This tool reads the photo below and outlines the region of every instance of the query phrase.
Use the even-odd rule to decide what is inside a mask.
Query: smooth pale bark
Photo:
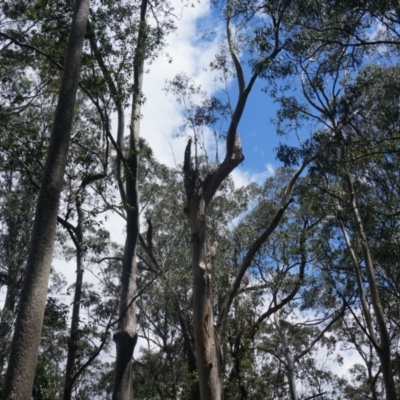
[[[140,23],[134,61],[134,92],[132,100],[132,110],[130,128],[130,145],[128,151],[128,157],[125,161],[128,169],[125,173],[125,189],[120,186],[121,198],[125,202],[127,222],[126,227],[127,231],[122,264],[121,288],[118,329],[114,336],[116,344],[116,359],[113,392],[112,400],[131,400],[132,362],[134,350],[137,340],[137,327],[135,305],[135,297],[137,293],[136,277],[137,273],[137,258],[136,253],[139,235],[140,224],[139,217],[139,198],[138,177],[140,124],[145,53],[147,0],[141,0]],[[123,169],[119,169],[119,180],[122,180]],[[119,127],[118,134],[118,141],[123,138]],[[118,165],[122,166],[124,160],[118,160]],[[117,144],[121,146],[123,142]]]
[[[76,0],[73,19],[68,41],[66,57],[60,91],[51,135],[50,143],[37,203],[30,249],[20,301],[7,372],[3,389],[2,400],[30,400],[32,391],[36,364],[47,294],[56,229],[56,225],[60,194],[62,187],[69,145],[76,95],[80,76],[82,49],[89,9],[90,0]]]
[[[280,322],[279,315],[279,311],[274,313],[274,322],[279,334],[284,351],[286,375],[288,380],[289,386],[290,396],[291,400],[296,400],[298,399],[295,381],[295,376],[294,372],[295,368],[295,360],[290,349],[288,342],[286,331],[281,327]]]

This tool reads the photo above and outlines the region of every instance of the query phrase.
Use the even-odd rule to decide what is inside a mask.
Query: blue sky
[[[144,90],[146,97],[146,103],[143,109],[142,130],[142,135],[149,143],[158,159],[169,166],[174,166],[182,162],[183,154],[187,139],[191,132],[187,131],[187,137],[175,138],[183,121],[183,111],[171,96],[166,95],[162,90],[167,80],[171,80],[178,73],[183,72],[210,95],[223,96],[218,90],[218,85],[214,82],[215,74],[209,70],[209,65],[213,60],[225,35],[225,26],[210,8],[209,3],[203,0],[192,8],[186,8],[181,11],[181,4],[180,0],[175,0],[178,15],[182,15],[177,24],[177,31],[169,36],[164,53],[174,58],[172,63],[167,63],[167,58],[163,55],[153,62],[144,82]],[[275,116],[277,106],[262,89],[266,86],[266,81],[258,80],[254,86],[239,127],[245,157],[245,161],[232,175],[237,185],[242,185],[255,180],[261,183],[264,178],[271,175],[273,168],[277,168],[281,164],[276,160],[275,149],[280,141],[286,139],[277,137],[275,126],[270,122]],[[235,104],[237,91],[237,83],[233,80],[229,85],[231,100]],[[219,147],[220,158],[224,155],[223,142]],[[211,150],[214,142],[210,132],[209,138]],[[213,35],[207,34],[212,30]]]

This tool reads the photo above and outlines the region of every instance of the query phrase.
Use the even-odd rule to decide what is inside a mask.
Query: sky
[[[144,91],[147,98],[142,111],[141,134],[153,149],[154,155],[159,161],[173,168],[183,162],[184,149],[187,143],[187,136],[176,137],[183,122],[182,109],[171,95],[167,95],[163,89],[167,80],[172,80],[177,73],[183,72],[211,95],[220,95],[219,87],[215,82],[216,75],[210,71],[209,64],[213,61],[225,32],[225,27],[215,22],[216,17],[210,7],[208,1],[201,1],[193,7],[182,9],[181,0],[172,0],[176,7],[176,14],[181,15],[181,19],[177,23],[177,31],[168,37],[164,54],[154,61],[144,79]],[[275,169],[282,164],[276,160],[275,149],[281,141],[286,140],[290,142],[290,138],[281,138],[277,136],[275,126],[271,120],[276,117],[277,106],[262,90],[267,84],[262,81],[257,81],[248,100],[239,128],[245,160],[231,175],[237,187],[246,185],[252,182],[262,183],[268,177],[274,174]],[[325,363],[338,375],[346,374],[354,363],[362,361],[354,351],[339,351],[344,360],[342,367],[333,361],[339,350],[327,360],[321,358],[321,363]],[[203,40],[204,32],[212,28],[216,34],[207,40]],[[236,88],[237,82],[232,80],[229,87],[233,93],[237,92]],[[223,142],[219,148],[220,159],[224,155]],[[209,148],[213,151],[213,138],[209,135]],[[111,232],[119,231],[111,219]],[[168,55],[173,57],[172,63],[168,63]]]
[[[221,40],[225,33],[225,27],[220,23],[215,24],[215,18],[208,2],[204,1],[196,3],[194,7],[182,8],[181,1],[175,0],[176,14],[182,16],[177,22],[177,30],[168,37],[164,54],[154,61],[144,79],[144,90],[146,98],[142,113],[143,117],[141,121],[141,134],[148,142],[152,148],[155,156],[160,162],[172,167],[182,163],[184,151],[187,141],[187,137],[176,137],[183,122],[182,109],[173,98],[164,91],[167,80],[172,80],[177,73],[183,72],[205,91],[210,95],[220,95],[219,87],[215,82],[216,75],[210,70],[209,66],[218,51]],[[274,132],[274,127],[269,120],[275,116],[275,106],[261,90],[264,84],[260,82],[255,85],[239,128],[245,156],[244,162],[232,175],[236,185],[241,186],[253,181],[261,183],[266,177],[271,175],[278,164],[275,159],[274,149],[277,145],[278,141]],[[204,40],[204,32],[208,29],[213,29],[214,35]],[[212,135],[208,135],[210,150],[214,143]],[[235,93],[236,81],[231,81],[230,88]],[[223,152],[223,142],[220,146],[220,159]],[[170,64],[166,54],[170,55],[173,60]]]
[[[167,94],[164,89],[168,80],[172,80],[177,73],[183,72],[211,95],[220,95],[219,88],[215,81],[216,75],[210,70],[209,66],[218,51],[225,29],[212,14],[208,1],[195,2],[193,7],[182,8],[181,0],[172,0],[176,7],[175,14],[180,17],[176,22],[178,29],[167,38],[167,44],[161,56],[148,65],[149,71],[144,78],[144,89],[146,100],[142,110],[141,133],[152,149],[156,159],[170,167],[175,167],[182,163],[188,135],[176,137],[184,121],[182,109],[172,96]],[[246,109],[239,127],[245,160],[231,175],[237,187],[253,182],[262,184],[266,177],[271,176],[280,164],[276,159],[274,150],[281,139],[277,137],[275,127],[270,120],[275,117],[276,106],[262,90],[266,83],[261,81],[256,83],[249,98]],[[112,239],[122,244],[124,240],[124,222],[114,214],[107,222]],[[69,284],[73,283],[75,279],[74,263],[67,263],[62,260],[54,260],[54,267],[64,274]],[[206,132],[208,151],[215,151],[212,135]],[[209,28],[216,33],[204,40],[204,32]],[[352,355],[345,357],[346,366],[352,364]],[[224,154],[224,143],[219,146],[220,160]],[[229,82],[230,89],[235,93],[236,81]],[[85,280],[94,280],[89,274],[85,274]]]

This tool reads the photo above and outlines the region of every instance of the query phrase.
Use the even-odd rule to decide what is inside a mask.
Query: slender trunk
[[[348,189],[350,195],[352,211],[355,218],[357,231],[361,240],[361,246],[364,260],[367,272],[367,277],[371,296],[371,300],[375,315],[378,327],[380,341],[380,345],[377,349],[378,354],[381,364],[383,379],[386,391],[386,396],[387,400],[397,399],[396,387],[394,379],[391,359],[390,342],[390,337],[387,329],[382,305],[380,300],[372,258],[370,253],[367,239],[355,197],[354,188],[349,174],[347,174],[346,178]]]
[[[30,251],[27,263],[24,282],[22,290],[7,372],[3,390],[2,400],[30,400],[32,391],[39,344],[46,301],[55,236],[59,201],[68,152],[76,95],[80,74],[82,49],[89,9],[90,0],[76,0],[74,14],[71,29],[69,36],[63,76],[51,135],[49,148],[35,213],[35,220],[32,233]]]
[[[291,400],[297,400],[298,398],[296,389],[295,378],[295,360],[290,350],[287,337],[287,333],[282,328],[280,324],[279,311],[274,313],[274,322],[276,326],[283,346],[285,359],[285,365],[286,375],[288,380]]]
[[[8,354],[8,350],[7,346],[8,338],[12,330],[12,324],[18,290],[17,289],[20,283],[21,278],[20,274],[14,272],[10,278],[7,288],[6,294],[5,301],[2,312],[2,319],[0,325],[0,376],[4,375],[3,374],[3,369],[6,358]]]
[[[295,368],[292,355],[289,349],[285,349],[285,356],[287,365],[286,366],[286,374],[288,379],[290,392],[291,400],[296,400],[298,399],[297,394],[295,382],[294,368]]]
[[[368,380],[370,387],[372,398],[372,400],[378,400],[378,398],[376,390],[376,380],[373,374],[372,366],[373,368],[372,355],[373,349],[371,345],[370,358],[369,362],[368,360],[367,362]]]
[[[187,366],[188,370],[191,380],[190,384],[189,389],[185,389],[182,393],[182,398],[189,398],[189,396],[191,400],[200,400],[200,393],[197,375],[196,355],[194,348],[194,341],[192,336],[189,330],[188,324],[184,317],[179,304],[179,300],[176,298],[176,307],[178,311],[179,324],[182,332],[184,352],[186,356]]]
[[[71,400],[73,385],[75,381],[74,376],[74,368],[76,355],[78,347],[79,335],[80,305],[82,293],[83,273],[83,251],[82,247],[83,241],[83,232],[82,228],[83,224],[82,195],[82,192],[79,192],[76,198],[76,206],[78,218],[78,221],[75,232],[76,236],[76,258],[77,264],[75,289],[71,325],[70,336],[68,340],[68,349],[63,400]]]
[[[121,281],[122,285],[121,292],[119,315],[120,319],[118,329],[114,336],[117,351],[116,356],[113,396],[113,400],[126,400],[130,399],[132,359],[137,339],[136,324],[135,303],[133,300],[137,290],[136,279],[137,272],[136,249],[137,245],[139,216],[137,211],[139,198],[136,195],[137,205],[135,209],[127,211],[127,232],[123,258],[123,267]],[[127,181],[127,197],[130,205],[135,200],[131,198],[130,184]]]
[[[132,110],[130,128],[130,145],[127,163],[129,170],[125,175],[125,193],[121,192],[122,200],[126,194],[127,222],[127,234],[124,249],[121,282],[121,290],[118,329],[114,336],[116,344],[116,357],[113,396],[113,400],[129,400],[131,396],[132,359],[137,339],[137,327],[135,305],[134,299],[137,292],[136,278],[137,274],[137,260],[136,253],[140,227],[139,214],[139,193],[138,182],[139,142],[141,109],[145,51],[147,0],[142,0],[138,38],[134,61],[134,92],[132,102]]]
[[[205,201],[200,199],[197,209],[192,215],[191,222],[191,233],[192,241],[191,245],[192,257],[193,287],[193,318],[197,367],[199,375],[201,399],[206,400],[219,400],[223,399],[223,392],[220,361],[219,350],[219,346],[214,329],[211,280],[212,272],[212,266],[207,254],[206,247],[206,214]]]

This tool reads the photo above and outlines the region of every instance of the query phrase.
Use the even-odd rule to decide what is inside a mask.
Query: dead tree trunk
[[[54,244],[59,201],[68,152],[76,95],[80,75],[82,50],[90,4],[90,0],[76,0],[73,19],[68,41],[65,65],[57,104],[48,153],[36,208],[35,219],[31,239],[31,244],[13,339],[7,372],[3,389],[3,400],[27,400],[31,398],[39,344],[46,301],[48,284]]]

